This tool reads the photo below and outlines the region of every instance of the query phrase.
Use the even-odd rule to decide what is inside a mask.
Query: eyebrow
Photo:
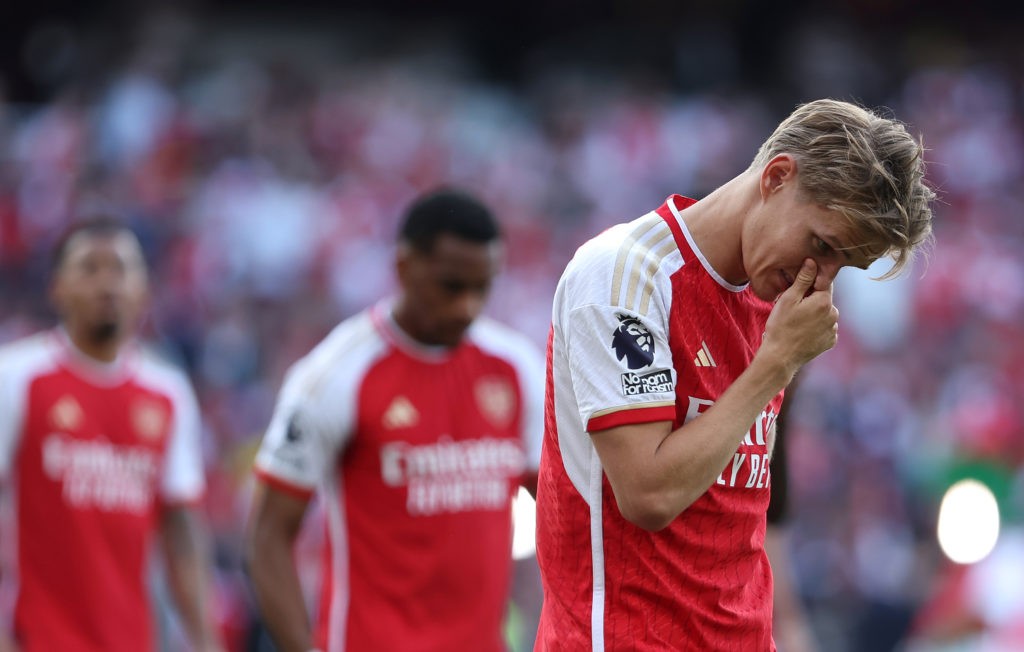
[[[862,247],[852,247],[838,246],[838,241],[832,236],[819,235],[819,237],[835,250],[840,252],[843,254],[847,261],[852,261],[853,259],[850,253],[851,250],[860,250]],[[856,268],[867,271],[873,261],[859,265],[852,265]]]
[[[847,260],[851,260],[851,256],[849,252],[852,247],[839,246],[839,242],[834,237],[829,235],[820,234],[817,236],[834,250],[843,254]]]

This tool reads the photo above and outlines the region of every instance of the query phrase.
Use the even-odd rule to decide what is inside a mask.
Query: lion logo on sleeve
[[[620,362],[624,359],[629,369],[638,369],[649,366],[653,363],[655,354],[655,341],[649,330],[638,318],[622,314],[615,314],[620,323],[613,335],[611,346]]]

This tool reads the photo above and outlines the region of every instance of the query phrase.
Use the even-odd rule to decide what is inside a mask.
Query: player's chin
[[[750,287],[751,291],[760,299],[767,302],[774,303],[789,286],[784,281],[781,283],[762,283],[752,279]]]
[[[99,319],[90,324],[87,334],[90,340],[96,343],[106,343],[117,339],[121,334],[123,330],[120,320],[112,319]]]
[[[462,340],[468,330],[469,325],[456,324],[443,329],[438,332],[436,336],[436,343],[442,346],[451,347],[457,346]]]

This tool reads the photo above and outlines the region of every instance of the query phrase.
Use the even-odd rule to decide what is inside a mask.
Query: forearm
[[[0,652],[18,652],[19,648],[10,634],[0,626]]]
[[[207,548],[204,534],[185,508],[168,508],[163,516],[162,541],[167,571],[168,585],[180,619],[185,630],[195,650],[221,650],[219,638],[212,620],[209,616],[209,580]]]
[[[784,388],[792,376],[787,367],[766,358],[754,361],[715,402],[697,417],[672,432],[668,423],[627,426],[596,433],[593,438],[623,516],[639,526],[652,531],[663,528],[709,489],[730,461],[757,418],[775,395]]]
[[[766,322],[759,349],[751,363],[710,407],[672,432],[668,422],[622,426],[592,433],[592,439],[624,518],[648,530],[662,529],[709,489],[729,463],[746,435],[774,396],[786,387],[801,366],[835,344],[838,314],[831,301],[831,285],[818,291],[810,291],[816,278],[816,265],[807,258],[791,287],[778,298]]]
[[[213,650],[220,649],[219,637],[213,622],[209,616],[209,601],[207,597],[208,578],[204,563],[197,557],[186,559],[179,559],[177,563],[178,569],[168,574],[173,578],[169,583],[174,601],[183,626],[195,650]]]
[[[313,648],[310,624],[299,579],[292,556],[292,541],[276,533],[258,533],[254,540],[249,558],[249,573],[264,622],[280,652],[306,652]]]
[[[751,366],[706,410],[697,418],[669,433],[655,452],[655,475],[669,491],[675,513],[680,513],[708,490],[735,454],[742,441],[771,400],[784,389],[791,376],[777,365],[755,359]]]

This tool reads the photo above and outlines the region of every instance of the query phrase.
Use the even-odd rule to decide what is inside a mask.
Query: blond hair
[[[918,246],[930,240],[932,214],[930,203],[935,197],[934,191],[925,184],[924,144],[909,134],[904,124],[894,119],[885,118],[851,103],[826,99],[799,105],[760,147],[751,167],[763,166],[778,154],[788,153],[797,159],[800,188],[816,204],[844,215],[864,239],[864,246],[876,255],[889,255],[895,264],[882,278],[894,276],[908,264]]]

